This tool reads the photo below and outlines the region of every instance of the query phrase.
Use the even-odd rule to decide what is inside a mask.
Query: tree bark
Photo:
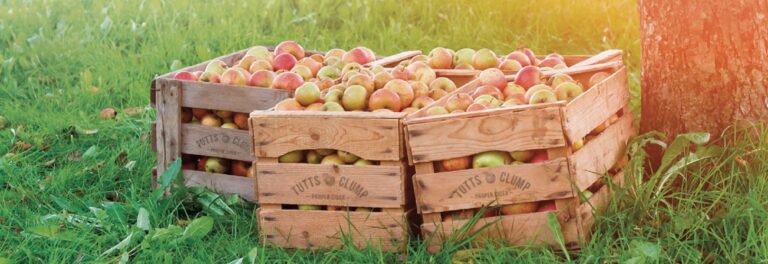
[[[666,133],[671,138],[680,133],[696,131],[709,132],[716,139],[724,129],[738,121],[744,120],[765,122],[768,118],[768,1],[760,0],[706,1],[683,0],[640,0],[642,63],[642,91],[641,132],[657,130]]]

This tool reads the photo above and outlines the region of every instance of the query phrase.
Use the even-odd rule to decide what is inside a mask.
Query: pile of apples
[[[199,124],[204,126],[217,127],[232,129],[248,130],[248,123],[249,113],[241,113],[219,110],[213,110],[198,108],[183,108],[181,114],[181,123]]]
[[[564,69],[568,67],[563,56],[556,53],[552,53],[548,55],[542,60],[537,59],[534,53],[529,48],[520,48],[503,57],[499,57],[492,50],[484,48],[476,51],[473,49],[467,48],[461,49],[455,52],[453,50],[441,47],[437,47],[430,51],[429,55],[422,55],[416,56],[410,61],[425,61],[432,69],[453,69],[476,70],[483,70],[493,68],[499,69],[505,71],[518,71],[524,67],[529,66],[536,66],[540,67],[544,70],[553,69]]]
[[[299,163],[314,164],[337,165],[368,166],[373,165],[379,165],[378,161],[365,160],[349,152],[340,150],[326,149],[316,149],[314,150],[300,150],[292,151],[280,156],[277,161],[280,163]],[[340,211],[372,212],[377,209],[366,207],[357,207],[353,208],[337,206],[332,206],[310,205],[303,204],[296,207],[300,210],[317,210]]]
[[[288,41],[280,42],[275,48],[273,52],[262,46],[257,46],[248,50],[244,56],[233,65],[228,65],[220,60],[213,60],[207,64],[205,70],[196,72],[180,71],[175,74],[174,79],[227,84],[232,85],[244,85],[267,88],[294,90],[306,82],[311,82],[323,87],[329,87],[339,77],[343,67],[348,64],[364,65],[375,60],[375,55],[373,51],[365,47],[357,47],[347,51],[340,49],[332,49],[324,54],[307,54],[302,46],[295,41]]]
[[[502,107],[510,107],[519,105],[549,103],[560,101],[570,101],[584,92],[583,86],[568,75],[561,72],[546,79],[540,67],[535,66],[526,66],[521,69],[513,82],[507,82],[504,74],[501,70],[493,68],[484,70],[478,76],[479,85],[472,93],[457,93],[448,98],[445,104],[431,107],[427,110],[427,115],[439,115],[453,113],[469,112]]]
[[[329,87],[324,87],[311,82],[305,83],[298,87],[295,91],[294,97],[282,101],[275,106],[276,111],[352,111],[395,112],[412,113],[423,108],[456,89],[456,84],[450,79],[443,77],[437,77],[435,71],[424,62],[418,61],[409,64],[402,69],[389,71],[381,67],[364,68],[360,64],[352,63],[346,65],[342,68],[340,83]]]
[[[203,171],[212,173],[227,174],[244,177],[254,177],[253,172],[251,169],[251,162],[246,161],[232,160],[215,157],[209,157],[185,154],[182,157],[182,169],[187,170],[192,170]]]

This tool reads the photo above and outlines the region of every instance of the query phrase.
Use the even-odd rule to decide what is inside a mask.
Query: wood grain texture
[[[295,204],[328,205],[360,207],[389,208],[402,208],[406,202],[403,191],[404,177],[401,166],[362,166],[340,165],[298,164],[278,163],[280,164],[258,164],[256,172],[259,189],[259,200],[264,203]]]
[[[565,116],[565,128],[568,139],[572,142],[581,139],[605,121],[611,116],[628,104],[630,96],[627,81],[627,72],[626,68],[622,68],[606,79],[586,91],[581,95],[566,105]]]
[[[428,174],[418,174],[413,177],[417,200],[417,207],[420,213],[431,213],[483,207],[489,205],[501,205],[573,197],[567,160],[566,158],[559,158],[537,164],[531,164],[509,165],[501,167],[474,169]]]
[[[529,245],[541,245],[554,246],[558,245],[554,236],[548,225],[548,214],[551,212],[540,212],[538,213],[482,218],[474,225],[470,229],[469,233],[480,231],[477,241],[481,241],[488,238],[495,239],[503,239],[512,246]],[[462,238],[467,235],[455,232],[460,228],[467,223],[468,220],[449,221],[438,223],[425,223],[421,225],[423,237],[428,241],[428,250],[433,253],[439,251],[442,247],[443,243],[450,239]],[[573,244],[579,241],[564,241],[568,244]]]
[[[255,191],[256,187],[256,180],[252,178],[223,174],[203,172],[204,171],[184,170],[182,173],[185,179],[185,186],[199,186],[206,187],[218,193],[227,194],[236,194],[245,199],[252,202],[257,202],[257,199]]]
[[[370,67],[376,66],[389,67],[393,67],[398,65],[401,61],[408,60],[415,56],[423,54],[418,49],[413,51],[406,51],[395,54],[378,59],[363,66]]]
[[[346,151],[368,160],[384,160],[397,161],[403,159],[404,155],[401,132],[401,118],[361,118],[362,113],[352,113],[345,115],[338,113],[327,115],[316,114],[308,115],[301,113],[286,113],[262,111],[252,113],[250,119],[254,142],[254,153],[259,157],[277,157],[291,151],[310,149],[334,149]]]
[[[159,130],[156,134],[158,134],[157,143],[158,141],[158,174],[161,176],[168,166],[176,159],[181,157],[181,149],[180,142],[182,137],[180,128],[181,122],[181,105],[180,105],[182,94],[181,83],[177,81],[171,80],[161,82],[159,93],[160,94],[157,112],[157,121]]]
[[[633,125],[633,117],[630,113],[623,116],[594,139],[586,143],[584,147],[571,156],[571,161],[573,165],[576,185],[579,190],[584,190],[590,186],[598,179],[604,175],[615,163],[622,159],[625,154],[627,143],[632,136],[636,134],[636,130]]]
[[[575,67],[603,63],[611,61],[623,61],[623,50],[611,49],[613,50],[607,50],[585,59],[574,63],[569,63],[569,57],[565,55],[566,64],[572,67]]]
[[[252,161],[256,158],[251,155],[251,140],[248,131],[242,130],[211,127],[193,124],[182,124],[182,153],[217,157],[245,161]]]
[[[369,245],[391,251],[399,251],[403,250],[407,241],[408,233],[406,218],[406,213],[376,212],[371,213],[365,212],[280,210],[271,210],[263,208],[258,213],[258,219],[260,226],[260,234],[263,238],[265,243],[287,248],[311,249],[328,248],[337,248],[343,245],[341,237],[351,237],[352,241],[356,247],[363,248]]]
[[[486,151],[495,150],[509,151],[553,148],[565,145],[562,128],[560,112],[557,107],[538,109],[531,109],[527,111],[517,111],[506,109],[502,109],[479,116],[463,115],[459,114],[451,118],[430,122],[418,123],[414,122],[406,124],[406,130],[408,134],[408,145],[411,155],[411,162],[416,163],[441,160],[471,155]]]
[[[182,105],[185,107],[210,109],[249,113],[255,110],[264,110],[273,107],[279,102],[292,96],[291,91],[276,89],[245,86],[239,86],[191,81],[181,81],[184,83],[183,88],[184,97],[182,99]]]

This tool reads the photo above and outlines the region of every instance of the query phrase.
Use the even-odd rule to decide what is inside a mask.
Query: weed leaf
[[[210,216],[204,216],[193,220],[186,228],[183,234],[183,238],[188,239],[199,239],[205,236],[212,230],[214,221]]]

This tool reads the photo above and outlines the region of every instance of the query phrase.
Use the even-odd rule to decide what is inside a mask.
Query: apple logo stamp
[[[325,173],[324,172],[323,177],[324,181],[326,185],[331,186],[333,186],[335,182],[335,178],[332,175]]]

